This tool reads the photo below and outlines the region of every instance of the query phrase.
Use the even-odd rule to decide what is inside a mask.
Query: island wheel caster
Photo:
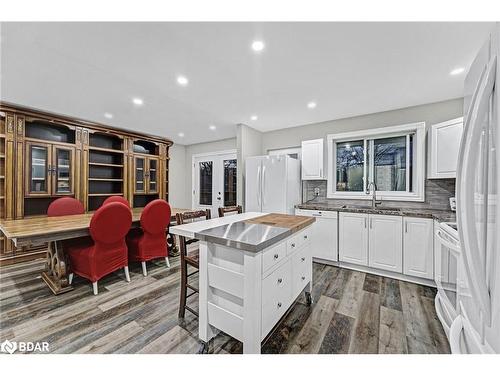
[[[210,345],[211,340],[208,342],[206,342],[200,341],[200,346],[198,352],[198,354],[207,354],[209,353]]]
[[[311,306],[313,302],[313,300],[312,296],[310,292],[305,292],[306,302],[307,306]]]

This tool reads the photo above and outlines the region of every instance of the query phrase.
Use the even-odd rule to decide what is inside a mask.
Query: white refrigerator
[[[252,212],[294,214],[295,205],[301,203],[300,161],[284,154],[274,156],[259,156],[247,158],[245,162],[245,211]]]
[[[457,180],[457,220],[461,249],[461,255],[458,268],[457,287],[458,315],[450,327],[450,346],[453,353],[500,353],[500,213],[498,198],[500,167],[499,153],[500,141],[499,110],[500,106],[499,88],[500,80],[499,54],[500,44],[500,24],[497,24],[475,59],[466,77],[464,101],[464,129],[459,157]]]

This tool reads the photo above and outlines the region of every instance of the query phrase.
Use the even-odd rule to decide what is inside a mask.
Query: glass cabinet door
[[[152,193],[156,193],[158,190],[158,160],[156,159],[148,159],[148,192]]]
[[[30,196],[31,195],[37,196],[50,194],[50,174],[52,166],[49,164],[50,156],[50,145],[32,143],[28,142],[27,145],[27,159],[28,177],[26,185],[26,195]]]
[[[135,176],[135,181],[134,188],[135,192],[140,192],[144,193],[145,191],[145,158],[136,157],[134,162]]]
[[[67,148],[63,148],[55,147],[54,152],[54,159],[52,169],[52,173],[54,176],[54,190],[53,194],[60,195],[68,195],[73,194],[73,149]]]

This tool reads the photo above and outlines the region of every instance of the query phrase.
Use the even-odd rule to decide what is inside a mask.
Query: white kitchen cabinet
[[[432,219],[405,217],[404,220],[403,247],[403,254],[404,262],[403,273],[406,275],[429,279],[433,279],[434,275],[434,269],[433,232],[433,223]]]
[[[340,212],[339,215],[339,260],[345,262],[367,266],[368,262],[368,214],[360,214],[356,213]]]
[[[463,117],[432,125],[430,141],[431,145],[430,150],[430,156],[428,178],[456,178],[457,162],[461,138],[463,130]]]
[[[368,265],[374,268],[401,273],[403,265],[402,256],[402,248],[403,244],[402,235],[402,216],[381,215],[369,214],[369,260]]]
[[[296,209],[296,215],[311,216],[316,218],[316,221],[310,226],[311,236],[311,248],[312,256],[317,259],[321,259],[331,261],[338,261],[338,213],[335,211],[322,211],[310,210]]]
[[[324,145],[324,138],[312,140],[303,141],[301,146],[302,153],[301,157],[302,165],[302,180],[319,180],[326,179],[326,171]]]

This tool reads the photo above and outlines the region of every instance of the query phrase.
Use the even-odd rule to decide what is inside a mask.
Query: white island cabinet
[[[311,303],[312,269],[312,260],[310,247],[311,235],[310,227],[316,219],[309,217],[251,212],[171,227],[170,232],[178,235],[199,239],[199,339],[207,344],[219,330],[243,342],[243,353],[260,353],[262,341],[286,312],[302,291],[306,292],[307,301]]]

